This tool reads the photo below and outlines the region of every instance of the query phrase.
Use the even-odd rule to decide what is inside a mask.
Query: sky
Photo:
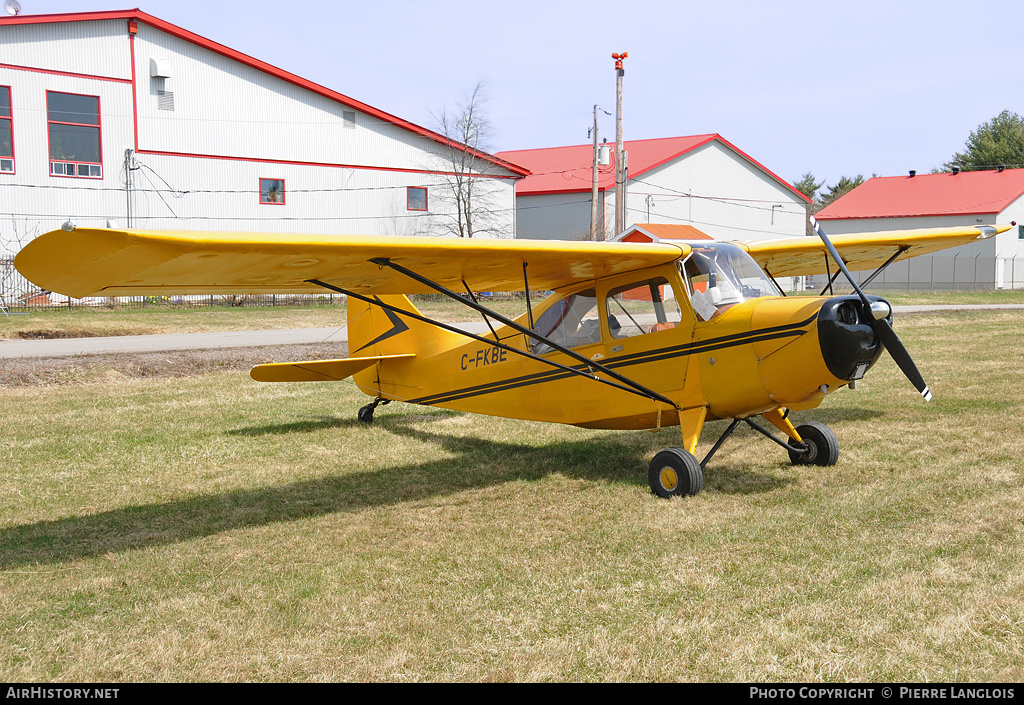
[[[627,52],[623,89],[623,131],[626,140],[717,133],[789,183],[809,172],[828,186],[844,176],[890,176],[936,169],[962,149],[971,132],[1006,109],[1024,115],[1024,44],[1017,35],[1024,22],[1022,0],[859,0],[849,3],[721,0],[717,2],[530,0],[501,3],[459,0],[352,2],[317,0],[20,0],[24,14],[126,9],[137,3],[142,11],[424,127],[437,129],[437,117],[482,85],[490,133],[486,148],[492,152],[590,143],[594,104],[613,115],[600,114],[599,134],[613,143],[615,136],[615,72],[612,52]]]

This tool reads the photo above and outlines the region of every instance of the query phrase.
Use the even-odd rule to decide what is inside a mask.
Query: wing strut
[[[865,280],[861,284],[861,288],[866,288],[868,284],[872,281],[898,257],[909,249],[909,246],[905,245],[899,247],[893,255],[881,265]]]
[[[768,269],[767,267],[763,267],[763,270],[767,275],[772,282],[781,293],[783,297],[787,296],[783,288],[782,288]]]
[[[479,336],[461,329],[385,303],[375,298],[371,298],[340,288],[319,280],[312,279],[307,282],[402,315],[472,339],[543,363],[574,374],[647,398],[665,403],[676,409],[676,404],[666,397],[640,385],[576,354],[569,354],[581,360],[590,368],[597,368],[624,382],[624,385],[596,376],[591,369],[589,373],[584,370],[568,366],[507,345],[498,341]],[[477,304],[482,311],[494,316],[499,321],[506,323],[507,319]],[[529,335],[548,344],[553,344],[545,338],[530,331],[524,331]],[[451,292],[458,301],[467,305],[471,302]],[[515,329],[521,329],[521,326],[509,321]]]
[[[534,327],[534,321],[531,301],[529,283],[527,272],[528,263],[524,261],[523,265],[524,285],[529,323],[532,330]]]

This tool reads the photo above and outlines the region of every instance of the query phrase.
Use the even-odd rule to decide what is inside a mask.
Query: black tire
[[[821,423],[811,421],[796,427],[797,432],[803,440],[808,452],[802,453],[796,450],[790,450],[789,455],[792,463],[797,464],[825,466],[835,465],[839,457],[839,444],[836,436],[829,427]]]
[[[659,497],[666,498],[677,496],[691,496],[699,493],[703,485],[703,473],[699,461],[691,454],[684,449],[672,447],[661,451],[655,455],[649,467],[649,483],[653,493]]]
[[[358,420],[365,424],[373,424],[373,417],[375,409],[375,403],[359,408],[358,415]]]

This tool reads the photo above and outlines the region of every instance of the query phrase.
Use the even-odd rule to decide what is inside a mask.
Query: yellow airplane
[[[38,286],[74,297],[107,296],[337,292],[348,296],[349,359],[262,364],[250,371],[255,380],[273,382],[342,380],[349,377],[375,401],[359,410],[359,419],[371,423],[377,404],[399,401],[476,413],[605,429],[656,429],[681,426],[682,444],[656,453],[647,474],[653,493],[663,497],[697,494],[703,486],[703,469],[741,421],[785,447],[793,464],[833,465],[840,454],[837,438],[827,426],[813,421],[794,427],[787,413],[819,407],[827,393],[857,383],[886,348],[926,401],[932,394],[891,326],[892,308],[883,298],[866,295],[848,270],[876,270],[866,283],[892,262],[994,236],[1011,226],[984,226],[827,237],[815,223],[819,237],[732,243],[713,241],[629,243],[439,239],[435,238],[139,231],[96,229],[56,230],[31,241],[15,258],[16,269]],[[443,294],[481,313],[490,330],[478,336],[421,314],[406,295]],[[785,297],[776,278],[824,273],[831,279],[817,297]],[[525,292],[525,313],[512,320],[480,303],[479,292]],[[732,419],[732,423],[701,462],[694,455],[706,421]],[[853,295],[825,295],[840,272],[853,285]],[[535,308],[529,292],[553,291]],[[781,438],[754,420],[758,415],[781,432]]]

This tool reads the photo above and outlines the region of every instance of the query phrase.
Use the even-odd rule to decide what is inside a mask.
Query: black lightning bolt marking
[[[392,324],[392,328],[386,331],[373,340],[353,352],[358,352],[366,348],[379,343],[389,338],[409,330],[408,325],[400,319],[398,315],[389,309],[381,308]],[[375,295],[374,300],[381,301]]]

